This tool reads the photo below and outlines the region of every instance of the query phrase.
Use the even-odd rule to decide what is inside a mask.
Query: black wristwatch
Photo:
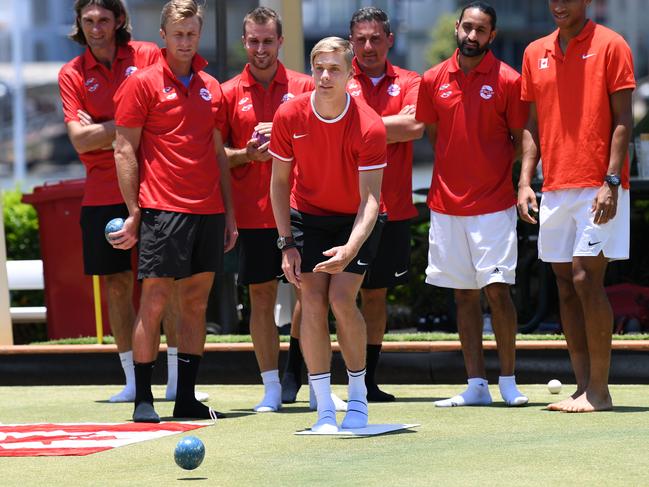
[[[618,175],[612,174],[607,174],[604,180],[609,186],[615,187],[619,187],[621,183],[621,179]]]
[[[297,245],[293,236],[280,236],[277,240],[277,245],[278,249],[283,251],[284,250],[291,248],[295,248]]]

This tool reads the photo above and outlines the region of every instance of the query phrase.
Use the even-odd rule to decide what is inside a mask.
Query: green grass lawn
[[[301,437],[291,434],[312,424],[315,414],[308,411],[308,390],[302,388],[296,404],[288,406],[279,414],[252,414],[250,408],[260,397],[262,386],[200,386],[211,395],[210,406],[231,414],[229,418],[192,433],[204,441],[207,453],[204,463],[194,472],[184,472],[173,462],[173,449],[181,435],[145,442],[84,457],[0,458],[0,486],[161,486],[186,484],[210,486],[381,486],[496,485],[500,486],[551,485],[646,485],[649,474],[647,463],[649,440],[649,386],[612,386],[616,410],[611,412],[577,415],[544,411],[542,407],[556,398],[542,385],[521,386],[531,399],[529,407],[510,409],[497,402],[492,407],[435,409],[431,401],[457,393],[458,386],[424,386],[390,385],[385,388],[399,397],[398,403],[370,405],[370,423],[422,423],[415,431],[368,438]],[[132,405],[100,402],[119,390],[113,386],[86,386],[82,387],[0,387],[0,421],[7,423],[49,422],[119,422],[130,420]],[[162,401],[156,405],[161,416],[170,414],[174,404]],[[337,393],[345,398],[345,387],[333,386]],[[163,387],[155,387],[154,394],[163,395]],[[499,399],[497,388],[491,388],[495,399]],[[573,390],[564,386],[566,394]]]

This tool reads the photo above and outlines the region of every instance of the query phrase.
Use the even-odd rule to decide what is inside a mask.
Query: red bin
[[[50,339],[65,338],[96,335],[92,277],[84,275],[83,266],[81,231],[79,222],[85,179],[76,179],[35,187],[32,194],[25,194],[21,201],[34,205],[39,219],[39,236],[43,263],[45,302],[47,309],[47,332]],[[110,333],[106,301],[102,292],[102,310],[104,330],[105,335]],[[102,291],[105,288],[102,281]]]

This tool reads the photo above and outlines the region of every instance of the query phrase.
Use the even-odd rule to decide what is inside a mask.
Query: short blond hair
[[[346,62],[348,70],[352,68],[353,51],[351,43],[349,41],[339,37],[327,37],[319,41],[312,49],[310,55],[310,62],[313,67],[315,58],[318,54],[334,52],[342,53]]]
[[[164,30],[168,21],[174,23],[189,18],[197,16],[202,29],[203,21],[203,10],[204,12],[203,2],[198,2],[194,0],[171,0],[164,5],[161,15],[161,29]]]

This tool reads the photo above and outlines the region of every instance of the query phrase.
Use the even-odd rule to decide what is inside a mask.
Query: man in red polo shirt
[[[492,400],[486,377],[482,346],[483,321],[480,301],[481,289],[485,292],[491,311],[501,368],[499,390],[506,405],[521,406],[529,401],[517,388],[514,374],[517,319],[509,288],[515,281],[517,253],[515,194],[511,179],[513,162],[520,152],[522,131],[527,119],[528,108],[520,99],[520,74],[491,54],[489,47],[496,35],[496,11],[484,2],[472,2],[463,8],[455,30],[458,49],[451,58],[426,72],[420,87],[416,118],[426,124],[435,155],[433,177],[427,203],[431,211],[429,258],[426,283],[454,289],[457,311],[457,322],[468,378],[468,387],[462,394],[434,403],[439,407],[491,404]]]
[[[158,63],[135,73],[115,94],[117,108],[115,119],[117,134],[116,162],[120,187],[129,212],[122,230],[114,233],[114,247],[127,249],[139,242],[138,278],[142,280],[142,299],[134,331],[134,352],[136,383],[134,422],[159,422],[151,392],[151,376],[158,349],[160,320],[177,281],[181,313],[179,326],[178,385],[173,417],[210,419],[220,415],[195,399],[194,388],[205,339],[205,309],[215,273],[222,273],[223,251],[233,248],[236,238],[236,228],[231,200],[227,159],[223,150],[220,130],[225,120],[221,88],[216,80],[203,71],[207,63],[197,53],[202,25],[202,8],[192,0],[174,0],[163,6],[160,33],[166,46]]]
[[[361,290],[362,313],[367,324],[367,368],[366,381],[368,401],[383,402],[394,401],[394,396],[380,390],[376,382],[375,375],[387,322],[387,288],[407,283],[410,263],[410,219],[417,215],[412,199],[412,165],[413,151],[412,140],[422,137],[424,125],[415,119],[415,109],[421,77],[416,73],[393,65],[386,59],[394,41],[387,13],[375,7],[364,7],[354,13],[350,22],[350,38],[355,54],[353,62],[354,75],[348,86],[348,92],[353,96],[362,99],[382,117],[387,133],[387,163],[382,184],[382,212],[387,212],[387,220],[382,229],[380,242],[376,257],[366,273]]]
[[[280,105],[295,96],[313,89],[312,77],[285,68],[278,58],[279,50],[283,42],[281,19],[275,11],[266,7],[257,7],[244,16],[242,41],[249,61],[242,73],[222,85],[227,108],[228,121],[222,133],[230,166],[235,209],[239,231],[239,283],[248,285],[251,309],[250,330],[265,391],[261,402],[253,408],[258,412],[270,412],[280,410],[284,393],[280,384],[278,368],[279,340],[274,314],[277,291],[277,279],[281,277],[281,251],[275,246],[278,237],[270,199],[270,182],[273,158],[268,151],[273,116]],[[294,402],[299,384],[302,359],[292,361],[299,367],[284,376],[292,374],[288,402]],[[291,336],[292,354],[300,354],[296,336]],[[299,301],[295,311],[295,319],[299,322]]]
[[[328,312],[330,304],[336,319],[338,338],[348,371],[349,380],[347,413],[341,424],[342,428],[361,428],[367,425],[368,417],[365,380],[366,326],[355,301],[365,272],[375,253],[379,235],[374,229],[378,213],[382,173],[386,163],[386,133],[381,118],[364,103],[359,103],[346,93],[346,86],[352,74],[352,50],[349,42],[335,36],[319,41],[310,53],[311,64],[316,88],[282,105],[274,116],[270,151],[274,158],[271,185],[271,198],[279,235],[278,246],[282,251],[282,268],[288,280],[301,289],[302,301],[301,340],[303,352],[316,398],[318,419],[311,430],[318,432],[337,432],[338,428],[330,385],[331,349],[328,326]]]
[[[608,386],[613,316],[604,288],[605,271],[610,260],[628,259],[630,223],[628,144],[633,126],[631,96],[635,84],[632,54],[624,39],[616,33],[589,20],[586,13],[591,0],[550,1],[548,6],[558,28],[551,34],[530,44],[524,52],[522,98],[531,102],[530,119],[523,138],[523,164],[519,184],[518,207],[521,218],[531,223],[537,222],[528,209],[537,210],[536,196],[530,185],[537,164],[542,154],[543,192],[539,216],[539,258],[552,264],[559,291],[561,319],[578,388],[569,398],[549,405],[548,409],[572,412],[587,412],[611,409],[613,405]]]
[[[128,212],[118,187],[113,150],[115,135],[113,95],[122,82],[136,71],[154,63],[159,59],[159,48],[153,43],[131,41],[131,29],[127,10],[121,0],[77,0],[74,6],[76,20],[71,39],[86,47],[85,52],[65,65],[59,73],[59,84],[66,124],[70,139],[87,171],[81,214],[81,221],[84,267],[85,274],[104,276],[111,329],[115,340],[126,381],[124,389],[110,398],[109,402],[132,402],[135,396],[135,384],[131,338],[135,315],[132,302],[133,280],[130,251],[114,249],[104,238],[104,227],[109,220],[118,217],[127,218]],[[175,329],[177,310],[172,305],[165,316],[164,324],[168,347],[168,380],[166,394],[167,399],[175,400],[177,371]],[[198,393],[202,400],[207,398],[206,394]]]

